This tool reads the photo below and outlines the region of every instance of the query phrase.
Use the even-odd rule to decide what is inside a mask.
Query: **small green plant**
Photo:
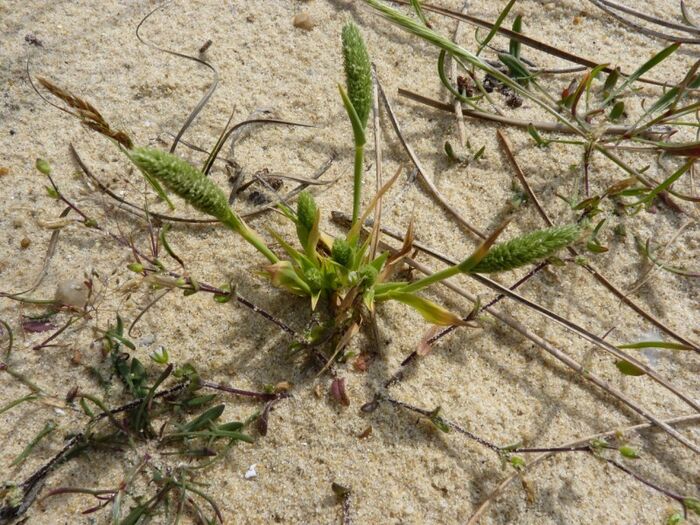
[[[320,210],[309,192],[300,193],[295,210],[283,204],[278,208],[296,227],[298,248],[274,230],[269,232],[285,253],[285,258],[278,257],[256,233],[232,210],[224,193],[205,173],[175,155],[151,147],[138,147],[121,131],[118,137],[100,115],[99,126],[89,124],[100,114],[93,108],[87,117],[78,110],[77,114],[87,126],[111,138],[165,200],[164,188],[176,194],[197,210],[211,216],[238,234],[270,262],[260,272],[275,285],[293,294],[310,298],[312,311],[323,301],[329,308],[333,319],[321,329],[313,330],[303,342],[294,345],[304,347],[313,346],[335,338],[333,359],[357,330],[363,309],[373,312],[377,302],[398,301],[414,309],[429,322],[438,325],[457,325],[465,323],[460,317],[417,293],[427,287],[459,274],[504,272],[547,258],[577,240],[582,228],[575,225],[538,230],[491,248],[505,226],[499,228],[462,262],[414,282],[392,281],[412,245],[412,233],[410,227],[403,247],[395,253],[383,252],[373,257],[370,248],[379,232],[375,229],[363,239],[363,225],[378,201],[397,179],[401,170],[380,188],[364,211],[360,213],[365,132],[372,101],[372,81],[369,55],[357,26],[350,22],[343,27],[342,42],[347,92],[341,85],[340,94],[354,132],[355,159],[353,185],[353,215],[350,229],[345,237],[332,238],[322,231]],[[72,107],[91,106],[42,78],[42,84]],[[121,378],[136,378],[131,370],[124,370]],[[138,262],[138,271],[144,271],[143,265]]]

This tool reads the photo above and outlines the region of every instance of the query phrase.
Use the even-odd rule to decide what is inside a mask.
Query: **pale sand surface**
[[[163,345],[177,363],[193,360],[207,378],[251,389],[286,380],[295,384],[293,398],[278,405],[271,417],[269,434],[252,445],[242,444],[206,475],[227,523],[337,523],[341,512],[330,489],[333,481],[351,488],[354,523],[462,523],[508,472],[493,453],[453,432],[444,435],[410,413],[384,405],[371,415],[360,411],[429,328],[419,316],[398,303],[379,307],[382,354],[365,374],[341,367],[352,405],[341,409],[326,396],[330,379],[302,372],[284,357],[290,339],[246,309],[212,303],[211,296],[170,294],[144,316],[133,333],[139,359]],[[284,119],[314,123],[318,128],[259,127],[237,145],[236,159],[249,175],[264,168],[307,178],[335,150],[339,156],[325,177],[340,180],[314,192],[323,210],[323,227],[336,233],[329,211],[350,209],[352,155],[350,130],[335,85],[343,79],[339,42],[341,26],[351,17],[358,22],[407,137],[443,194],[475,227],[488,232],[507,216],[514,176],[497,144],[494,124],[467,121],[467,133],[473,147],[486,146],[484,159],[467,167],[447,164],[442,148],[445,140],[456,141],[453,117],[397,97],[398,86],[446,100],[436,75],[436,49],[401,32],[356,2],[337,0],[175,2],[153,16],[141,30],[148,42],[191,55],[208,39],[214,41],[206,56],[221,74],[220,87],[185,139],[209,148],[234,107],[236,122],[265,107]],[[36,157],[51,159],[59,186],[113,232],[131,232],[140,243],[147,242],[141,225],[87,188],[70,158],[68,144],[74,143],[96,174],[116,191],[142,203],[143,182],[113,146],[40,100],[27,83],[25,68],[29,56],[32,70],[92,101],[112,123],[129,131],[139,144],[154,143],[161,132],[175,132],[213,78],[205,68],[140,45],[133,31],[155,2],[12,1],[0,3],[0,166],[11,170],[1,178],[0,231],[0,290],[26,289],[37,275],[52,232],[37,226],[37,219],[57,216],[62,206],[49,198],[33,165]],[[505,326],[485,316],[479,328],[454,332],[390,391],[395,398],[429,409],[441,406],[446,417],[498,444],[552,445],[642,421]],[[58,281],[96,271],[104,297],[89,325],[60,337],[61,347],[30,350],[47,335],[18,332],[11,363],[60,399],[73,387],[103,395],[87,368],[102,364],[91,325],[105,329],[119,313],[129,324],[153,295],[142,285],[127,294],[122,287],[135,276],[126,269],[131,254],[102,235],[71,225],[63,231],[46,277],[34,297],[51,297]],[[527,474],[536,491],[532,503],[516,482],[498,499],[481,522],[530,524],[579,523],[660,524],[669,515],[672,501],[583,453],[554,457]],[[515,9],[524,16],[524,32],[553,45],[631,71],[665,45],[625,29],[586,2],[522,0]],[[273,289],[253,273],[263,260],[239,238],[219,227],[175,226],[169,239],[197,279],[215,284],[234,280],[240,293],[301,330],[307,305]],[[582,269],[572,265],[544,272],[527,283],[521,293],[600,335],[614,327],[609,339],[613,344],[662,336],[603,289]],[[384,222],[391,228],[404,231],[413,216],[419,239],[458,259],[477,245],[409,174],[413,169],[385,119],[385,174],[403,166],[404,173],[385,201]],[[20,481],[58,450],[64,436],[85,422],[79,410],[58,414],[43,406],[25,404],[0,416],[2,480]],[[648,379],[620,376],[610,357],[573,335],[510,301],[499,306],[663,418],[690,413],[690,408]],[[660,207],[625,219],[612,216],[604,237],[611,250],[592,259],[623,290],[643,274],[633,236],[666,243],[687,219]],[[538,150],[524,131],[508,130],[520,163],[555,221],[570,221],[574,215],[554,193],[571,194],[578,184],[582,151],[561,144]],[[675,491],[696,496],[700,478],[697,457],[657,431],[631,437],[645,458],[631,464],[638,472]],[[633,299],[690,339],[698,340],[698,281],[658,271]],[[139,460],[144,450],[74,460],[51,476],[45,490],[59,486],[114,487]],[[107,514],[79,515],[92,502],[84,496],[61,496],[31,509],[27,523],[104,523]],[[698,355],[686,353],[660,353],[653,363],[661,373],[698,400]],[[700,230],[696,223],[666,252],[669,259],[699,267]],[[698,55],[688,46],[653,72],[653,77],[678,81]],[[7,466],[50,418],[61,426],[19,469]],[[593,193],[626,175],[597,155],[591,164]],[[530,204],[516,213],[506,237],[543,226]],[[38,311],[0,298],[0,317],[16,328],[22,314]],[[493,21],[506,2],[469,1],[471,14]],[[0,376],[0,405],[28,392],[6,374]],[[436,288],[428,295],[465,314],[471,305],[451,292]],[[647,11],[679,20],[676,1],[654,0],[642,4]],[[664,178],[653,157],[624,154],[631,163],[658,179]],[[223,396],[229,418],[249,416],[256,405]],[[279,216],[269,214],[250,223],[261,232],[268,226],[292,233]],[[311,32],[293,27],[292,18],[306,10],[317,24]],[[563,67],[563,61],[526,49],[525,55],[542,66]],[[508,114],[521,119],[543,119],[529,102]],[[374,148],[368,146],[366,203],[373,187]],[[451,36],[455,22],[432,15],[436,30]],[[464,287],[489,299],[494,294],[465,279]],[[465,26],[461,42],[474,50],[473,27]],[[568,85],[568,77],[544,81],[554,92]],[[625,221],[627,238],[614,238],[611,227]],[[700,441],[698,426],[680,428],[687,437]],[[498,277],[502,283],[513,283],[524,271]],[[218,167],[213,178],[226,188],[226,174]],[[257,479],[243,479],[251,464],[257,465]],[[44,44],[39,48],[24,41],[30,32]],[[180,146],[178,151],[199,163],[203,159]],[[461,0],[441,1],[442,5],[460,10]],[[82,365],[71,364],[75,349],[82,354]],[[357,436],[371,424],[373,432],[366,440]],[[659,90],[641,93],[652,101]],[[629,119],[641,109],[636,101]],[[321,399],[312,391],[321,383]]]

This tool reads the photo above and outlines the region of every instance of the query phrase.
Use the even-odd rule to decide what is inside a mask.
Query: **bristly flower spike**
[[[357,26],[352,22],[348,22],[342,29],[342,44],[347,92],[339,86],[341,97],[352,124],[355,146],[353,197],[353,215],[352,224],[356,222],[360,212],[360,207],[364,150],[366,139],[365,132],[372,102],[372,76],[370,59],[364,42]]]
[[[364,42],[357,25],[349,21],[342,29],[342,42],[347,91],[351,103],[356,112],[363,129],[366,127],[371,107],[372,93],[372,84],[370,59]]]
[[[172,154],[152,148],[139,147],[125,152],[133,163],[148,176],[160,181],[170,190],[186,201],[197,210],[214,217],[239,234],[265,256],[272,263],[278,262],[278,257],[267,247],[262,239],[254,232],[248,228],[244,221],[231,210],[226,197],[222,190],[200,171],[184,160]]]

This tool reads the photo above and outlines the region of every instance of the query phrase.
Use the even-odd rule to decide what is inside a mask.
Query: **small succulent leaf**
[[[225,404],[220,404],[208,409],[191,421],[185,424],[181,427],[180,432],[193,432],[206,427],[209,423],[214,421],[222,415],[225,409]]]
[[[450,427],[440,415],[441,407],[437,406],[428,416],[428,418],[435,427],[442,432],[447,433],[451,431]]]

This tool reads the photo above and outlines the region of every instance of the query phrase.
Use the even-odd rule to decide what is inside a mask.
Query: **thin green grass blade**
[[[511,38],[509,46],[509,54],[518,60],[520,58],[521,44],[518,40],[512,39]],[[513,23],[512,27],[512,31],[516,33],[522,33],[522,15],[517,15]]]
[[[491,29],[484,40],[478,43],[480,44],[476,53],[477,57],[481,52],[489,43],[494,37],[498,31],[507,15],[508,15],[516,0],[510,0],[503,10],[502,10]]]
[[[655,67],[671,55],[680,47],[681,43],[675,43],[662,50],[632,73],[621,85],[610,93],[603,103],[606,106],[613,98],[617,96],[626,88],[637,80],[643,75]]]
[[[426,27],[430,28],[431,26],[426,17],[424,13],[421,5],[420,0],[411,0],[411,4],[417,16]]]
[[[632,343],[620,345],[617,345],[618,348],[623,349],[633,349],[656,348],[660,348],[674,350],[692,350],[692,348],[686,345],[680,343],[676,343],[661,341],[641,341],[643,342]]]

